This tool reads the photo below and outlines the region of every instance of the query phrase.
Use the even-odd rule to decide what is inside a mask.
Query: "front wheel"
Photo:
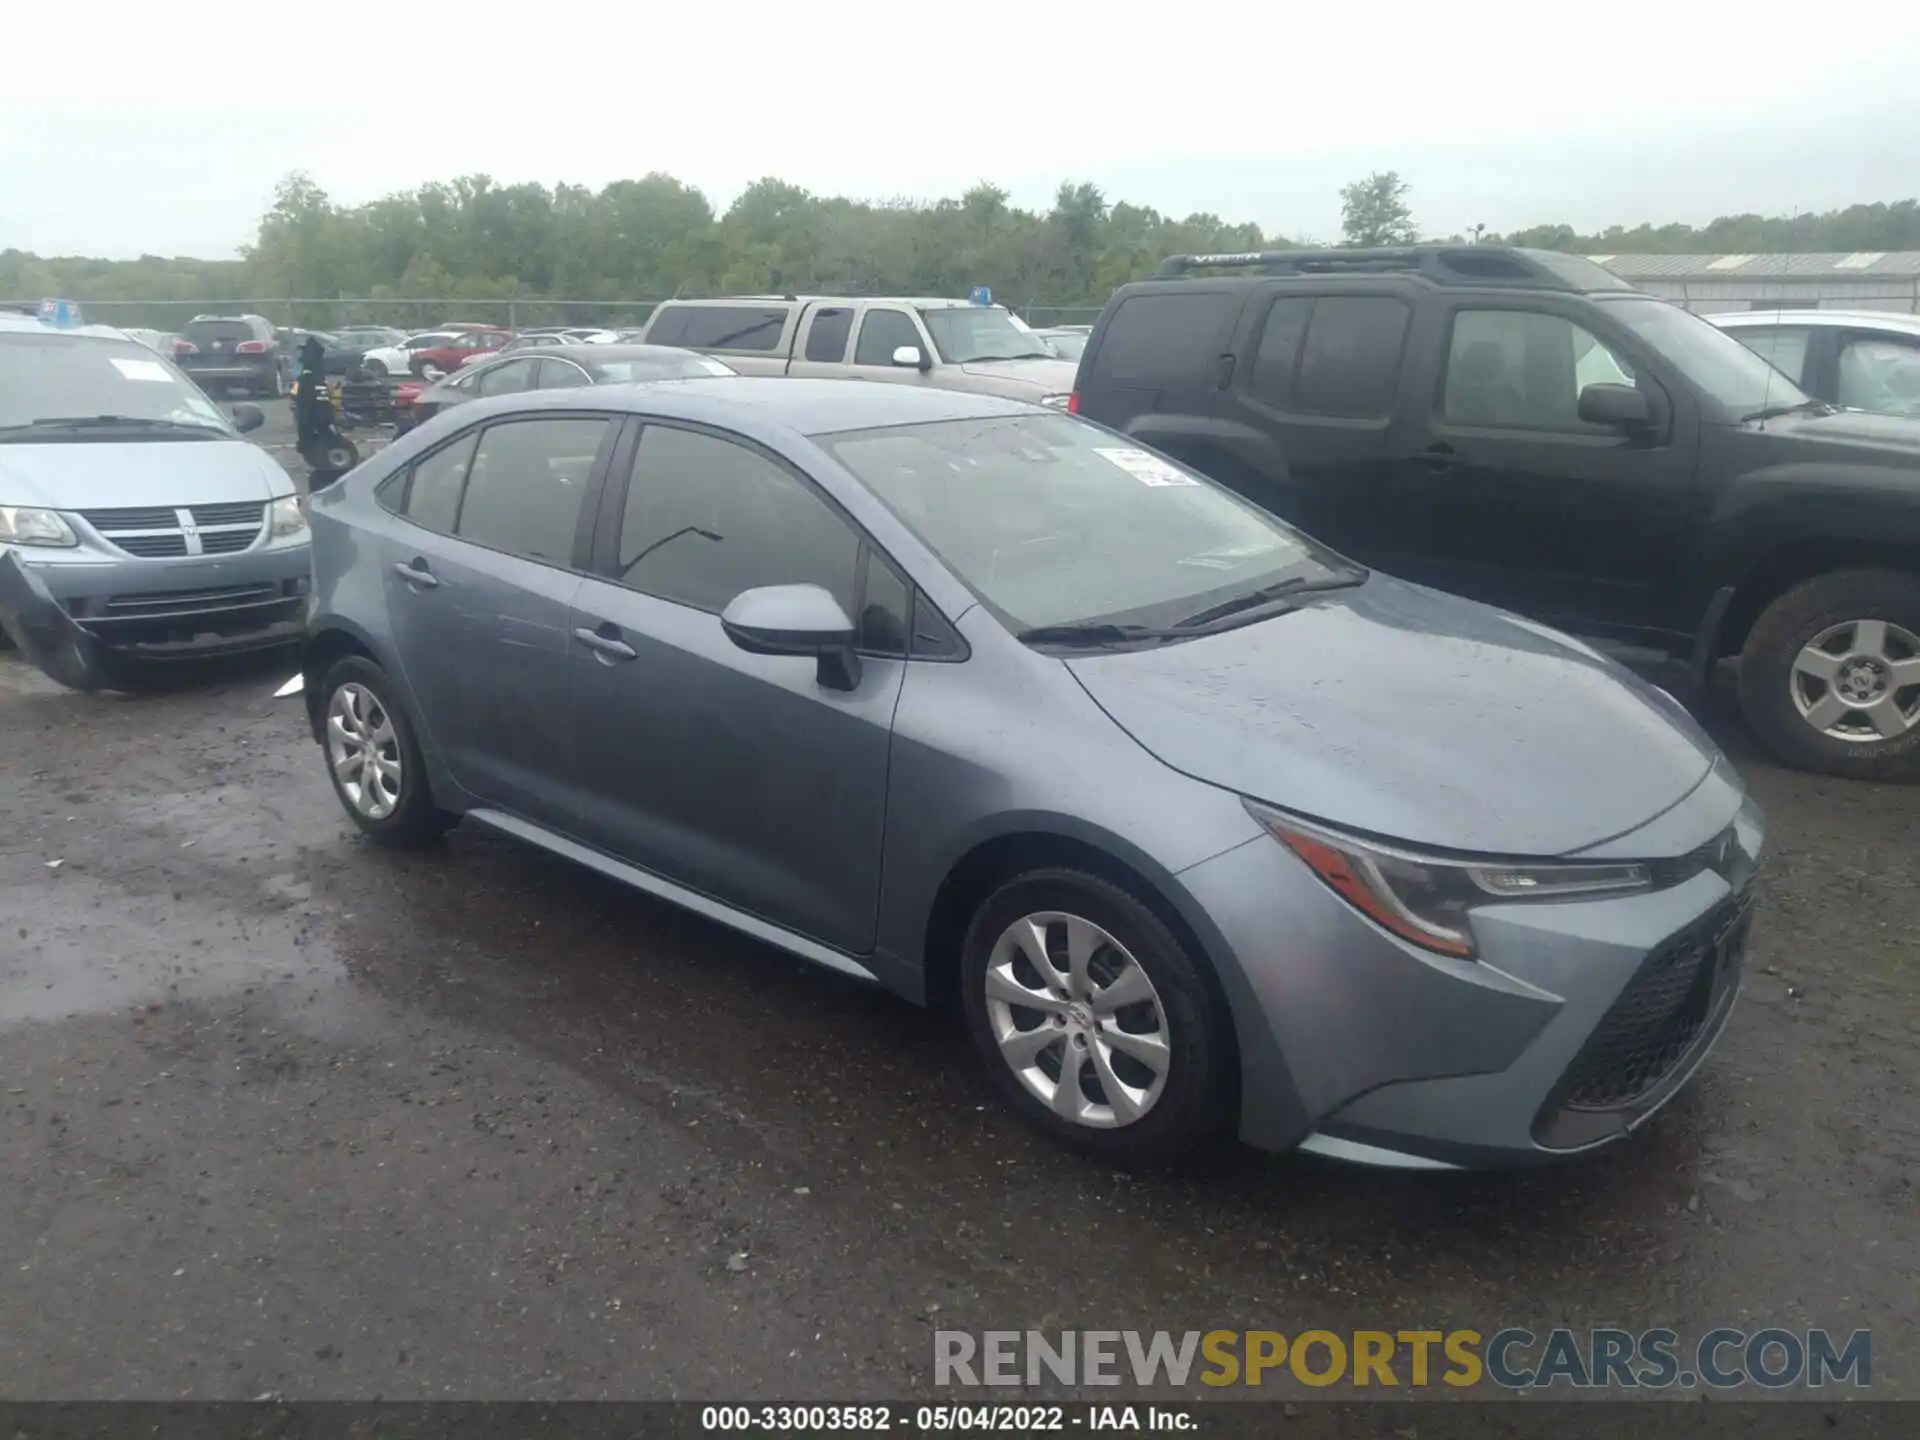
[[[430,792],[422,757],[408,718],[393,696],[393,683],[380,666],[363,656],[349,656],[334,664],[322,682],[323,746],[333,787],[350,820],[373,839],[396,847],[421,844],[443,834],[458,818],[438,808]]]
[[[1199,962],[1149,907],[1102,877],[1068,869],[1027,872],[997,889],[974,915],[962,951],[963,1000],[969,1033],[996,1087],[1017,1112],[1055,1138],[1118,1165],[1166,1165],[1217,1139],[1231,1118],[1234,1089],[1229,1019]]]
[[[418,372],[421,378],[429,382],[436,382],[444,378],[448,372],[443,367],[431,362],[421,364]]]
[[[389,373],[388,368],[384,362],[377,358],[368,358],[363,362],[368,374],[377,379],[386,379]]]
[[[1804,581],[1775,600],[1755,623],[1740,656],[1740,700],[1744,716],[1769,747],[1784,762],[1811,771],[1867,780],[1899,779],[1920,773],[1920,575],[1890,570],[1861,569],[1833,572]]]

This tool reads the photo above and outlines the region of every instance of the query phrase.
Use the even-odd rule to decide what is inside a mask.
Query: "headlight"
[[[300,508],[298,497],[293,494],[274,499],[269,506],[267,514],[270,540],[304,534],[308,528],[306,519]]]
[[[1246,801],[1249,813],[1305,862],[1323,882],[1364,915],[1397,936],[1423,948],[1457,958],[1474,958],[1477,949],[1468,916],[1469,909],[1481,903],[1624,893],[1650,888],[1652,876],[1644,864],[1620,863],[1466,861],[1426,856],[1313,827]]]
[[[1065,392],[1058,394],[1052,394],[1041,397],[1039,403],[1050,408],[1064,409],[1068,406],[1071,396]]]
[[[43,508],[0,505],[0,544],[49,547],[73,547],[79,543],[77,536],[59,512]]]

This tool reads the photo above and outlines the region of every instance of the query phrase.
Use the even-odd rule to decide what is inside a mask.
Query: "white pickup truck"
[[[1004,308],[941,298],[751,297],[666,301],[653,312],[644,334],[645,343],[681,347],[721,357],[739,373],[870,380],[994,394],[1064,409],[1072,389],[1077,366],[1059,359]]]

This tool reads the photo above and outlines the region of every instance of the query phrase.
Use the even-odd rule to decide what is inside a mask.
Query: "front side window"
[[[1048,415],[947,421],[817,437],[821,443],[932,549],[954,573],[1015,629],[1095,621],[1165,625],[1188,617],[1209,605],[1285,579],[1330,579],[1338,563],[1320,554],[1305,537],[1203,477],[1071,417]]]
[[[1802,379],[1811,332],[1803,327],[1741,327],[1727,332],[1794,382]]]
[[[1809,399],[1794,382],[1725,331],[1677,306],[1647,297],[1608,297],[1597,297],[1595,303],[1606,306],[1606,314],[1681,372],[1728,419],[1738,419],[1763,408],[1804,405]]]
[[[553,566],[571,565],[583,501],[608,421],[600,418],[547,417],[495,423],[482,431],[472,459],[454,533],[477,544]]]
[[[137,343],[49,333],[17,332],[0,334],[0,433],[16,439],[36,431],[34,439],[44,439],[62,421],[87,421],[85,431],[70,424],[65,428],[77,438],[125,439],[129,428],[228,438],[235,433],[218,405],[153,351]],[[127,425],[109,425],[100,417],[124,417]]]
[[[852,617],[860,544],[859,536],[817,495],[791,473],[754,449],[710,434],[650,423],[643,432],[635,453],[620,533],[617,578],[631,589],[716,614],[743,591],[761,586],[808,583],[826,588]]]
[[[1559,431],[1606,433],[1605,427],[1590,426],[1578,418],[1579,393],[1590,384],[1634,385],[1633,371],[1588,330],[1558,315],[1537,312],[1472,309],[1458,312],[1454,317],[1442,390],[1442,419],[1460,425]]]
[[[1844,340],[1838,360],[1837,399],[1842,406],[1906,417],[1920,416],[1920,349],[1900,342],[1862,336]]]
[[[1039,337],[1015,324],[1008,312],[998,307],[969,305],[927,309],[919,311],[940,359],[951,364],[1026,358],[1057,359]]]
[[[894,351],[901,347],[923,348],[924,341],[910,317],[901,311],[888,309],[869,309],[861,322],[854,363],[859,365],[892,366]]]

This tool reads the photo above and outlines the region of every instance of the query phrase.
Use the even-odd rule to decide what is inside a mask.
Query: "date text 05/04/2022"
[[[1020,1405],[971,1404],[901,1405],[719,1405],[702,1407],[701,1429],[716,1432],[802,1433],[903,1431],[912,1433],[991,1432],[1022,1434],[1051,1432],[1178,1433],[1200,1429],[1194,1407],[1134,1404]]]

